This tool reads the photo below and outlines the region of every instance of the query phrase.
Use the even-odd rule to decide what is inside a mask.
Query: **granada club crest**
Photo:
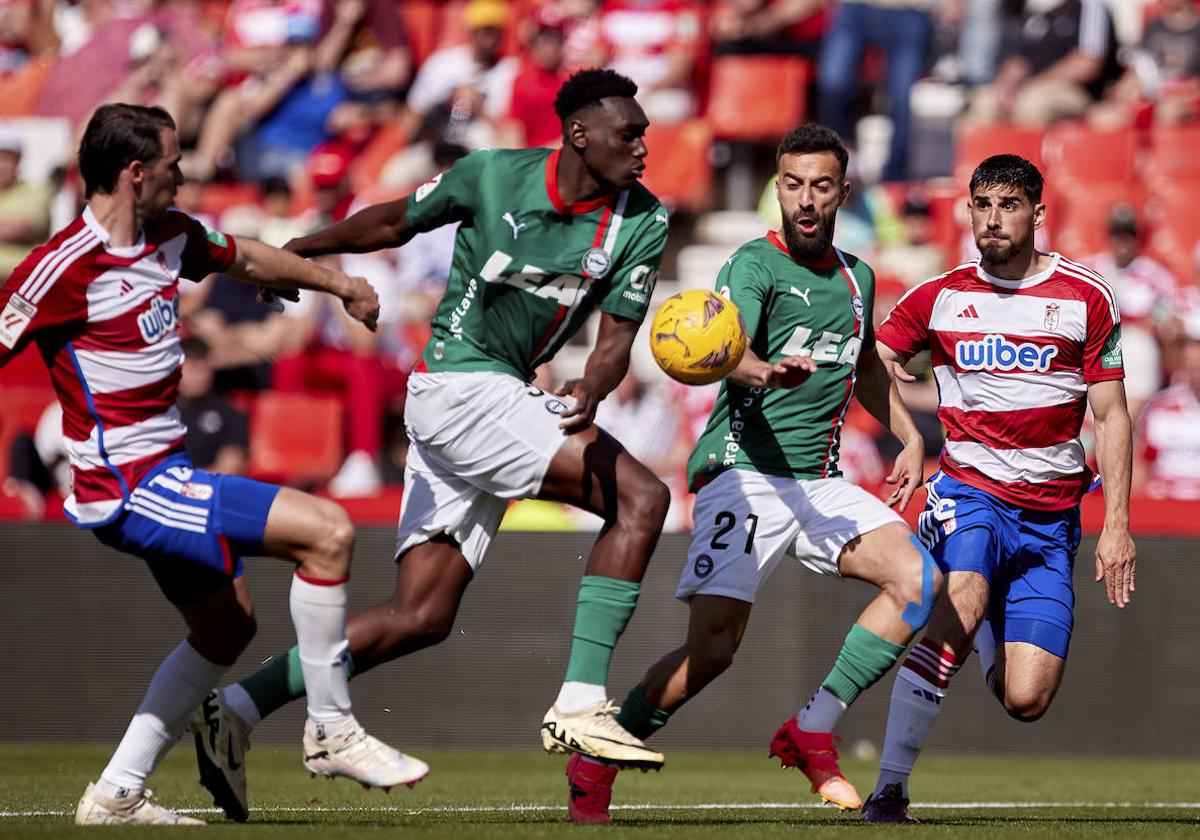
[[[594,247],[586,251],[582,258],[581,264],[586,276],[596,279],[603,278],[611,266],[611,258],[606,251],[598,247]]]
[[[1046,305],[1044,317],[1044,325],[1045,329],[1052,331],[1057,329],[1060,321],[1060,311],[1061,307],[1057,302]]]

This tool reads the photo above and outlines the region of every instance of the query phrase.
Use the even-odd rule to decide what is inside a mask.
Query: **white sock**
[[[952,655],[924,638],[907,656],[898,670],[892,693],[880,766],[880,773],[875,792],[878,796],[888,784],[900,784],[903,797],[908,798],[908,778],[916,761],[941,710],[949,680],[959,668]]]
[[[202,656],[185,640],[170,653],[158,668],[124,736],[103,773],[97,786],[104,795],[116,798],[139,794],[144,790],[146,779],[161,759],[180,737],[206,695],[218,684],[229,667],[211,662]]]
[[[989,621],[985,620],[979,626],[974,639],[974,646],[978,654],[981,672],[989,692],[998,697],[996,688],[994,667],[996,663],[997,644],[992,627]]]
[[[848,705],[823,687],[817,691],[803,708],[799,710],[796,716],[797,723],[801,729],[811,732],[832,732]]]
[[[554,706],[562,713],[572,713],[607,699],[607,694],[605,686],[574,681],[566,681],[562,685]]]
[[[261,714],[257,706],[246,690],[239,683],[235,683],[222,690],[222,702],[226,708],[248,726],[252,728],[261,721]]]
[[[345,664],[348,658],[348,641],[346,635],[346,585],[342,583],[328,585],[304,580],[297,574],[293,578],[289,601],[290,609],[297,636],[301,664],[307,695],[308,716],[311,720],[336,726],[352,718],[351,705]]]

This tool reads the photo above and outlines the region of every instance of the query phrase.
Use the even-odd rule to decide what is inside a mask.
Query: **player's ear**
[[[1042,202],[1038,202],[1033,209],[1033,226],[1035,230],[1041,228],[1045,222],[1047,209],[1046,204]]]
[[[850,196],[851,190],[851,184],[849,180],[843,180],[841,187],[841,195],[839,203],[839,207],[844,206]]]
[[[581,151],[587,146],[587,127],[581,118],[575,117],[570,117],[567,122],[567,128],[566,135],[567,139],[573,147]]]

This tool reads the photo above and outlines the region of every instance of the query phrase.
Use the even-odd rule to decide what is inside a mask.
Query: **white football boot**
[[[321,774],[329,777],[342,776],[358,781],[366,788],[379,787],[386,792],[396,785],[402,784],[412,787],[429,773],[429,767],[425,762],[396,750],[374,737],[367,734],[362,726],[352,717],[338,729],[331,729],[325,724],[308,720],[305,725],[303,740],[305,768],[314,775]]]
[[[543,747],[549,753],[577,753],[625,768],[661,770],[664,761],[663,755],[646,747],[644,743],[621,726],[615,718],[620,709],[610,700],[603,700],[572,713],[565,713],[552,706],[545,716],[541,728]]]
[[[151,801],[152,792],[148,791],[119,798],[108,797],[100,792],[93,783],[89,783],[77,807],[74,821],[78,825],[206,825],[203,821],[178,814]]]

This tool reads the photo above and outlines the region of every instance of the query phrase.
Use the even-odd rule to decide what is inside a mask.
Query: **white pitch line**
[[[506,806],[437,806],[421,808],[394,806],[363,807],[359,806],[272,806],[251,808],[253,813],[335,813],[358,814],[397,813],[413,816],[427,814],[543,813],[566,811],[565,806],[529,804],[515,804]],[[1097,809],[1163,809],[1200,810],[1200,802],[1027,802],[983,801],[979,802],[916,802],[911,805],[913,809],[940,810]],[[611,806],[612,811],[699,811],[732,810],[750,811],[765,810],[832,810],[832,806],[812,803],[767,802],[761,803],[628,804]],[[60,817],[74,814],[71,810],[32,810],[28,811],[0,811],[0,818]],[[175,811],[181,814],[221,814],[218,808],[180,808]]]

